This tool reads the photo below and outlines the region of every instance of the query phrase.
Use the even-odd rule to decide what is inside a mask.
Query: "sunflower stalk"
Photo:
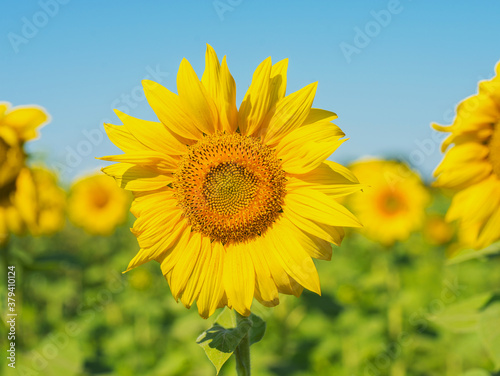
[[[250,349],[250,337],[248,332],[243,338],[237,347],[234,353],[236,361],[236,368],[238,376],[250,376],[251,372]],[[236,311],[235,312],[238,325],[243,321],[248,320],[248,318],[241,315]]]

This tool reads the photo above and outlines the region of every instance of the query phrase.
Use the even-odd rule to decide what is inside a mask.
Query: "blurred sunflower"
[[[428,215],[426,219],[423,231],[424,236],[427,242],[434,245],[442,245],[447,243],[451,241],[453,237],[454,233],[454,229],[452,225],[445,221],[445,219],[442,215],[436,214]]]
[[[402,241],[408,238],[410,233],[418,229],[422,226],[425,216],[424,208],[429,200],[429,195],[418,175],[405,164],[394,161],[375,159],[370,159],[356,162],[349,167],[361,183],[369,187],[365,191],[349,197],[347,204],[358,217],[365,227],[361,231],[368,237],[387,246],[391,245],[398,240]]]
[[[331,243],[340,244],[344,234],[342,226],[358,227],[360,222],[348,211],[334,200],[361,189],[357,179],[345,167],[324,160],[345,141],[343,132],[330,121],[338,117],[332,112],[311,108],[317,84],[313,83],[285,97],[287,59],[273,65],[270,58],[263,61],[254,73],[252,82],[238,111],[235,104],[236,87],[224,57],[221,65],[212,47],[207,46],[205,71],[200,81],[188,61],[182,59],[177,78],[178,95],[152,81],[143,81],[146,97],[161,122],[154,122],[137,119],[116,111],[124,126],[105,125],[110,139],[126,154],[101,158],[109,161],[122,162],[102,169],[105,173],[115,178],[121,187],[134,192],[135,197],[131,211],[137,218],[132,231],[137,237],[141,249],[128,266],[129,270],[151,260],[159,262],[175,299],[180,299],[187,308],[196,300],[200,316],[207,318],[219,307],[228,306],[245,315],[249,315],[253,297],[268,307],[279,304],[278,292],[300,296],[303,287],[320,294],[320,283],[312,258],[330,259],[332,251]]]
[[[500,62],[496,68],[496,75],[493,79],[479,83],[479,93],[466,99],[458,105],[455,120],[451,126],[432,125],[436,130],[451,133],[442,144],[442,151],[447,153],[433,175],[437,177],[435,182],[436,186],[457,190],[446,216],[447,221],[459,220],[460,230],[460,240],[468,246],[476,248],[483,248],[500,238]]]
[[[131,198],[128,193],[118,188],[113,180],[106,176],[102,175],[93,175],[76,181],[71,188],[68,203],[68,215],[70,220],[77,226],[82,228],[91,235],[108,235],[112,234],[117,225],[124,223],[127,217],[127,210]]]
[[[36,191],[36,214],[37,212],[36,224],[31,232],[34,235],[47,235],[52,234],[60,230],[64,226],[65,220],[66,193],[57,183],[57,177],[53,173],[42,167],[36,167],[31,169],[34,184]]]
[[[16,193],[19,188],[25,188],[25,182],[29,180],[30,171],[25,167],[26,155],[24,148],[24,143],[37,137],[37,129],[49,120],[48,114],[41,108],[33,106],[21,106],[10,109],[10,104],[2,101],[0,104],[0,244],[5,243],[9,233],[21,234],[25,230],[26,226],[25,219],[19,211],[17,204],[24,204],[18,193]],[[29,213],[29,217],[33,217],[36,213]]]

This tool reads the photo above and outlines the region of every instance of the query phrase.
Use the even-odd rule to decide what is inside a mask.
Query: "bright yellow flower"
[[[20,186],[24,186],[23,182],[30,173],[25,167],[26,155],[23,148],[25,142],[37,137],[37,128],[41,127],[49,118],[48,114],[42,109],[34,106],[25,106],[9,109],[10,104],[3,102],[0,105],[0,244],[5,243],[9,233],[21,234],[25,229],[26,225],[25,220],[16,205],[18,203],[25,204],[16,191]],[[34,217],[34,213],[30,213],[30,217]]]
[[[49,235],[61,230],[65,222],[65,218],[64,214],[66,203],[66,194],[64,190],[57,185],[57,177],[51,172],[41,167],[37,167],[31,169],[35,187],[36,187],[36,193],[37,205],[36,210],[37,216],[36,225],[32,231],[32,235]]]
[[[254,74],[252,82],[238,111],[235,104],[236,87],[224,58],[221,65],[212,47],[207,46],[205,71],[200,81],[187,59],[181,62],[177,79],[178,95],[151,81],[143,81],[146,97],[161,122],[140,120],[116,111],[124,126],[106,125],[109,137],[126,154],[102,158],[111,161],[122,162],[102,169],[107,175],[114,176],[121,187],[134,192],[135,196],[131,211],[138,218],[133,228],[141,249],[128,266],[129,270],[151,260],[158,261],[174,296],[189,308],[196,299],[200,316],[207,318],[219,307],[228,306],[248,316],[254,295],[266,307],[279,304],[278,292],[299,296],[304,287],[320,294],[320,282],[312,258],[330,259],[332,251],[331,243],[340,244],[344,234],[342,226],[359,227],[357,219],[334,199],[361,189],[356,179],[345,167],[325,160],[344,142],[344,133],[331,122],[337,116],[332,112],[311,108],[316,89],[316,82],[285,97],[287,59],[272,65],[270,57],[261,63]]]
[[[77,226],[82,228],[90,234],[97,235],[108,235],[112,234],[117,225],[124,223],[127,217],[127,210],[131,199],[130,194],[118,188],[112,179],[103,175],[95,175],[78,180],[72,185],[68,202],[68,211],[69,219]]]
[[[10,104],[5,102],[0,102],[0,128],[5,127],[14,131],[18,139],[22,142],[30,141],[38,137],[37,130],[51,119],[44,109],[40,107],[31,105],[29,106],[19,106],[9,109]]]
[[[37,167],[31,169],[23,168],[16,181],[16,189],[13,195],[12,200],[13,204],[23,223],[23,227],[27,228],[32,235],[37,236],[54,234],[64,226],[65,192],[57,184],[57,180],[55,175],[49,171],[41,167]]]
[[[433,123],[435,130],[451,133],[443,143],[442,149],[446,154],[435,172],[436,180],[435,185],[459,191],[455,194],[446,216],[447,221],[459,220],[461,242],[476,248],[483,248],[500,238],[500,62],[496,68],[496,76],[491,80],[480,83],[478,93],[466,99],[458,105],[456,117],[452,125],[445,127]]]
[[[353,211],[357,215],[364,227],[361,231],[368,237],[387,246],[398,240],[402,241],[408,238],[410,233],[418,229],[422,226],[425,215],[424,208],[430,198],[418,175],[405,164],[393,161],[388,161],[376,159],[370,159],[354,163],[350,168],[359,181],[367,187],[364,192],[356,194],[350,197],[349,204]]]

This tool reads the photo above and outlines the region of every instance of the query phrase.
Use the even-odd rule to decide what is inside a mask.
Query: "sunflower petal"
[[[250,309],[254,295],[255,283],[255,272],[252,259],[249,254],[251,250],[243,244],[227,246],[227,250],[224,263],[224,271],[223,275],[224,285],[228,300],[236,311],[242,315],[246,316],[250,315]]]
[[[206,274],[202,287],[197,300],[198,313],[204,318],[207,318],[213,314],[219,305],[220,302],[224,295],[223,274],[223,268],[225,256],[225,248],[218,242],[214,242],[212,245],[212,250],[211,257],[206,268],[211,272]]]
[[[172,132],[188,139],[197,140],[201,138],[202,134],[191,117],[186,111],[182,105],[178,96],[156,82],[148,80],[142,80],[143,86],[146,97],[150,105],[160,121]]]
[[[121,188],[134,191],[147,191],[159,189],[165,187],[173,181],[173,178],[154,170],[146,167],[127,163],[118,163],[103,168],[102,171],[107,175],[113,177]]]
[[[199,80],[190,63],[186,59],[182,59],[177,77],[177,85],[180,101],[196,123],[199,130],[205,134],[213,134],[218,127],[218,117],[214,102],[207,92],[205,88]]]
[[[270,108],[270,78],[272,65],[270,56],[258,66],[253,76],[252,82],[245,96],[238,112],[238,125],[242,135],[251,135],[257,132],[259,128]]]
[[[317,81],[289,95],[278,102],[275,110],[271,115],[267,128],[263,133],[263,142],[269,145],[273,145],[277,143],[286,135],[303,124],[309,114],[313,102],[317,87]]]
[[[317,222],[332,226],[355,227],[361,227],[361,225],[354,215],[333,199],[320,192],[305,188],[290,191],[285,198],[285,210],[288,209],[296,214]]]

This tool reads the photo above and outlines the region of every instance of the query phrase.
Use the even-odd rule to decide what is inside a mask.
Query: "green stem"
[[[236,360],[236,367],[238,376],[251,376],[250,357],[250,340],[248,332],[241,341],[237,347],[234,353]],[[248,318],[241,315],[235,311],[237,323],[239,324],[242,320],[247,320]]]

